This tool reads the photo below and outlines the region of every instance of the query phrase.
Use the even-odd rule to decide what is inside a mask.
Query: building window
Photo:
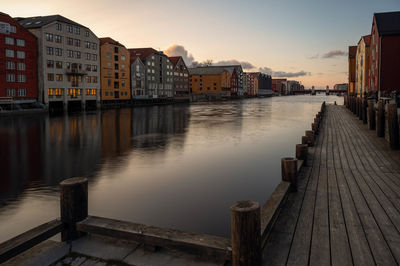
[[[69,58],[73,58],[73,56],[74,52],[71,50],[67,50],[67,55]]]
[[[111,80],[109,78],[107,81],[107,84],[110,88],[111,84]]]
[[[92,54],[92,59],[93,61],[97,61],[97,55],[96,54]]]
[[[14,45],[14,38],[9,37],[5,37],[5,44],[10,45]]]
[[[13,58],[14,58],[14,50],[7,49],[5,50],[6,54],[6,57]]]
[[[48,89],[48,94],[49,96],[53,96],[53,89],[49,88],[51,89]]]
[[[74,32],[76,35],[80,35],[80,28],[79,27],[75,27],[74,30]]]
[[[95,50],[97,49],[97,44],[96,43],[92,43],[92,49]]]
[[[113,75],[112,74],[112,73],[109,69],[107,72],[108,77],[109,76]]]
[[[54,54],[54,50],[53,47],[46,47],[46,54],[49,55],[53,55]]]
[[[125,69],[125,64],[121,64],[121,69]]]
[[[54,61],[52,60],[47,60],[47,67],[49,68],[53,68],[54,66]]]
[[[20,59],[25,59],[25,51],[17,51],[17,58]]]
[[[118,55],[115,55],[114,57],[114,61],[118,61],[119,57],[118,59]]]
[[[105,96],[108,96],[108,92],[105,92]]]
[[[111,62],[107,62],[107,66],[110,67],[111,67],[112,63],[111,65]]]
[[[85,33],[85,37],[89,37],[89,31],[86,30]]]
[[[90,60],[91,58],[91,54],[87,53],[85,53],[86,57],[86,60]]]
[[[75,58],[80,59],[81,59],[81,52],[79,51],[75,51]]]
[[[25,97],[26,95],[26,89],[18,89],[18,96],[21,97]]]
[[[56,68],[61,69],[62,69],[62,62],[60,61],[56,61],[56,65],[55,63],[56,67]]]
[[[70,62],[66,62],[66,68],[69,69],[71,68],[71,63]]]
[[[56,30],[61,31],[62,29],[62,25],[60,23],[56,23]]]
[[[121,86],[124,87],[125,87],[125,81],[123,79],[121,82]]]
[[[86,65],[86,71],[91,71],[91,65]]]
[[[20,74],[16,76],[18,77],[17,78],[18,82],[22,83],[26,82],[26,75]]]
[[[11,25],[10,28],[10,32],[12,33],[16,33],[16,26]]]
[[[118,70],[119,69],[119,65],[117,64],[115,64],[114,67],[115,70]]]
[[[106,57],[109,59],[113,58],[112,57],[111,53],[107,53]]]
[[[9,82],[15,82],[15,74],[13,74],[7,73],[6,76],[6,81]]]
[[[11,70],[15,69],[15,63],[10,61],[7,61],[6,64],[6,68],[7,70]]]
[[[58,56],[62,56],[62,49],[60,48],[55,48],[55,55]]]
[[[18,62],[17,65],[17,70],[24,71],[26,70],[26,67],[24,62]]]
[[[90,42],[86,41],[86,48],[90,48],[91,44],[90,46]]]
[[[119,82],[114,82],[114,88],[119,88]]]
[[[62,43],[62,36],[58,35],[55,35],[55,42],[58,43]]]
[[[81,43],[79,39],[75,39],[74,42],[76,47],[80,47],[81,45]]]
[[[67,37],[67,44],[69,45],[73,45],[73,38]]]
[[[119,48],[118,47],[114,47],[114,53],[118,53],[119,52]]]
[[[86,76],[86,83],[90,83],[91,81],[91,77],[90,76]]]
[[[92,83],[97,83],[97,76],[92,76]]]
[[[48,73],[48,75],[47,80],[50,81],[54,81],[54,74],[50,73]]]
[[[53,34],[49,33],[46,33],[45,36],[46,36],[46,40],[50,42],[53,42]]]
[[[95,72],[97,72],[97,65],[93,65],[92,67],[92,71]]]
[[[7,89],[7,96],[10,97],[15,96],[15,89]]]
[[[56,81],[63,81],[63,75],[61,74],[56,74]]]
[[[123,55],[121,55],[121,60],[124,61],[125,61],[125,56]]]

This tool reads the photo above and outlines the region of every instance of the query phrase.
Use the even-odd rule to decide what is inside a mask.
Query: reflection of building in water
[[[187,105],[170,105],[166,106],[156,106],[152,107],[136,108],[133,110],[132,123],[133,143],[134,147],[141,148],[164,147],[168,144],[169,135],[185,133],[188,126],[190,114],[189,113],[189,109]],[[184,136],[179,136],[180,142],[184,143]]]
[[[102,149],[103,157],[107,158],[112,157],[116,155],[120,155],[131,149],[131,145],[132,131],[131,133],[132,114],[133,110],[129,108],[124,109],[118,109],[108,110],[102,113],[101,121],[102,121],[101,129],[102,133]]]
[[[88,115],[84,114],[77,116],[67,116],[52,118],[45,116],[19,117],[13,117],[9,119],[2,119],[0,126],[0,165],[2,173],[0,180],[0,192],[2,198],[12,198],[18,195],[26,188],[32,186],[58,186],[59,182],[66,178],[91,175],[99,165],[101,157],[100,113]]]

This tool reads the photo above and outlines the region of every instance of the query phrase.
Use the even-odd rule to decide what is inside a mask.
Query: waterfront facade
[[[16,18],[20,24],[36,36],[38,40],[38,83],[39,101],[43,102],[48,108],[64,108],[65,111],[71,106],[78,106],[84,109],[87,104],[98,106],[100,105],[100,69],[99,46],[99,40],[95,34],[88,28],[64,17],[59,15],[24,18]]]
[[[0,104],[6,107],[12,104],[22,104],[36,102],[38,97],[37,78],[37,41],[35,36],[6,14],[0,12],[0,100]]]
[[[131,48],[133,49],[128,49],[130,53],[131,71],[131,82],[132,98],[137,99],[173,98],[173,76],[174,68],[172,63],[168,57],[164,53],[151,48]]]
[[[356,60],[357,46],[349,46],[348,55],[348,68],[349,66],[348,73],[348,77],[349,91],[348,91],[350,95],[354,95],[356,93],[355,86],[356,66]]]
[[[287,79],[272,79],[272,90],[276,93],[281,95],[285,95],[286,94],[287,86]]]
[[[369,73],[370,77],[370,82],[369,86],[372,91],[377,91],[381,97],[384,93],[386,91],[400,90],[398,83],[399,75],[398,67],[400,63],[400,12],[388,12],[386,13],[378,13],[374,14],[371,32],[370,61],[370,69]]]
[[[211,97],[215,98],[230,97],[231,95],[231,76],[228,70],[223,67],[198,67],[194,68],[189,68],[190,82],[190,90],[193,95],[201,95],[207,98]]]
[[[173,95],[174,99],[179,100],[188,100],[190,99],[189,78],[189,72],[187,67],[182,57],[180,56],[177,56],[173,57],[169,57],[169,58],[173,65]]]
[[[128,50],[122,44],[108,37],[106,38],[100,38],[100,42],[101,80],[101,98],[102,102],[114,102],[127,101],[131,99],[130,82],[130,55]]]
[[[358,43],[356,57],[356,75],[355,79],[356,83],[355,86],[356,92],[358,97],[362,97],[366,93],[368,92],[369,73],[370,45],[371,35],[367,35],[362,37]]]

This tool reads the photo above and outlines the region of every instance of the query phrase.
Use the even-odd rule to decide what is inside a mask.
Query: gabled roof
[[[348,51],[349,58],[355,58],[357,50],[357,46],[349,46],[349,53]]]
[[[364,41],[366,45],[366,46],[370,46],[371,40],[371,35],[366,35],[361,38],[364,40]]]
[[[106,44],[107,43],[112,44],[117,46],[126,47],[120,43],[109,37],[105,37],[103,38],[99,38],[100,42],[100,45]]]
[[[169,57],[170,60],[174,66],[175,67],[179,61],[179,59],[183,58],[180,56],[172,56],[174,57]]]
[[[86,28],[88,28],[84,26],[75,22],[60,15],[52,15],[50,16],[37,16],[39,17],[15,18],[16,22],[17,21],[24,27],[28,29],[33,28],[39,28],[51,23],[55,21],[61,22],[80,27]]]
[[[142,61],[146,59],[149,56],[157,52],[155,49],[151,48],[132,48],[127,50],[130,52],[131,63],[132,62],[136,60],[136,58],[140,58]]]
[[[400,11],[395,12],[375,13],[374,16],[376,23],[378,31],[379,36],[386,35],[396,35],[400,34]]]
[[[192,75],[219,75],[225,71],[227,71],[224,67],[220,67],[214,66],[210,67],[203,67],[189,68],[189,74]]]

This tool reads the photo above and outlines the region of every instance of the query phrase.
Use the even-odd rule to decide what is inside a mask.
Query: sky
[[[347,82],[347,56],[348,46],[357,44],[361,36],[370,34],[373,14],[379,12],[400,11],[400,0],[251,0],[145,0],[64,0],[42,0],[38,1],[26,0],[10,1],[0,0],[2,11],[14,17],[40,16],[60,14],[89,28],[99,37],[110,37],[124,44],[127,48],[150,47],[164,51],[169,55],[183,55],[187,64],[212,60],[214,64],[241,63],[245,71],[260,71],[271,74],[275,77],[286,77],[292,80],[298,80],[307,88],[312,86],[321,87]]]

